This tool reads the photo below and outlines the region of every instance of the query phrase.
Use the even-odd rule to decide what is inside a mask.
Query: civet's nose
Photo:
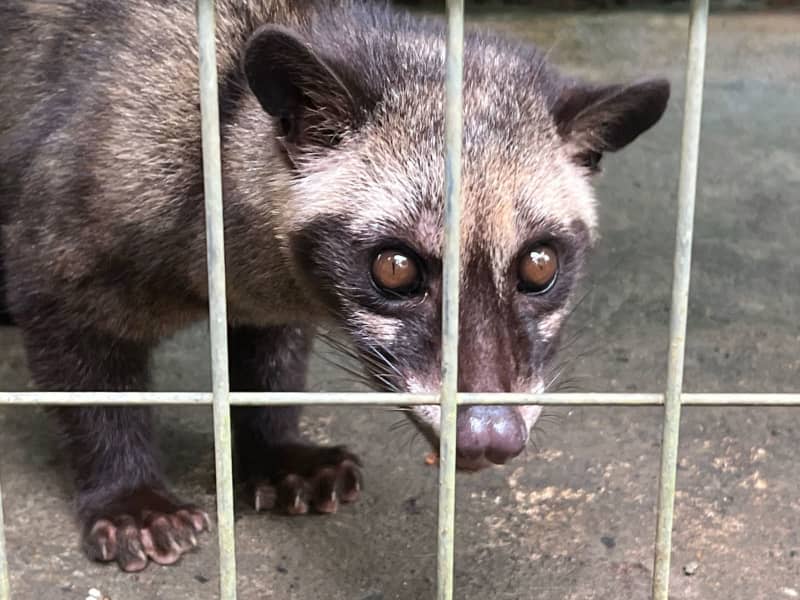
[[[460,469],[477,469],[494,464],[502,464],[520,454],[528,441],[528,432],[523,418],[515,407],[501,406],[471,406],[460,407],[457,422],[457,464]]]

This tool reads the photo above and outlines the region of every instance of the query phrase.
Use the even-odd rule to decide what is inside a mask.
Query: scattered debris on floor
[[[90,588],[86,600],[111,600],[111,598],[100,591],[96,588]]]

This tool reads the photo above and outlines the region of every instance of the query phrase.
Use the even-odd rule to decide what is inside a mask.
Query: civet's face
[[[443,40],[438,36],[394,49],[393,68],[382,71],[373,63],[346,66],[287,31],[268,27],[255,34],[244,62],[250,85],[276,123],[287,157],[297,172],[291,188],[298,202],[292,216],[290,248],[300,281],[329,306],[351,338],[373,380],[388,391],[437,392],[440,386],[444,172],[444,125]],[[603,153],[620,149],[658,121],[667,105],[669,84],[656,79],[629,86],[590,86],[561,79],[532,48],[477,37],[468,39],[465,57],[464,87],[460,305],[459,390],[466,392],[541,392],[547,388],[549,367],[557,350],[560,331],[596,225],[595,201],[590,182]],[[458,466],[468,470],[503,463],[522,452],[541,407],[533,406],[465,406],[458,409]],[[435,405],[414,407],[408,414],[432,443],[438,442],[439,410]]]

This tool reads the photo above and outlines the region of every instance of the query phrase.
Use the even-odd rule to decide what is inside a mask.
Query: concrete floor
[[[685,385],[691,391],[799,391],[800,231],[800,15],[717,15],[711,23]],[[459,479],[457,503],[456,599],[645,599],[650,588],[661,411],[645,408],[550,410],[562,418],[536,433],[536,447],[509,466]],[[613,15],[536,16],[514,13],[505,16],[485,15],[481,19],[551,47],[554,60],[576,72],[599,78],[631,78],[650,73],[663,73],[673,80],[676,93],[664,121],[627,153],[608,157],[601,186],[601,242],[594,258],[588,296],[571,325],[582,337],[566,355],[588,354],[573,363],[574,374],[585,391],[660,391],[664,387],[687,18],[677,14],[628,13]],[[398,416],[383,409],[314,409],[307,412],[306,427],[317,438],[350,443],[366,461],[366,487],[364,500],[330,517],[286,518],[238,512],[237,530],[240,599],[386,600],[434,597],[437,471],[422,462],[427,449],[408,429],[387,433]],[[800,597],[800,408],[687,408],[683,416],[671,596],[677,600],[724,598],[777,600]],[[83,599],[93,586],[114,600],[216,598],[218,582],[215,538],[206,535],[201,549],[171,568],[152,566],[137,576],[87,562],[78,550],[68,485],[41,409],[0,408],[0,458],[14,599]],[[214,512],[213,451],[208,409],[163,409],[163,446],[177,490]],[[156,358],[157,388],[174,390],[208,389],[207,347],[202,326],[166,343]],[[18,333],[0,328],[0,387],[24,390],[29,384]],[[320,363],[312,369],[312,390],[354,389]]]

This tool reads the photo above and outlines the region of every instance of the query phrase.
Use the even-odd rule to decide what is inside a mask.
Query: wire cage
[[[230,420],[230,405],[390,405],[441,404],[441,419],[436,600],[453,599],[456,427],[458,404],[514,404],[615,406],[661,405],[664,411],[652,588],[652,600],[667,600],[681,407],[685,405],[800,405],[800,394],[682,393],[694,214],[703,92],[709,0],[691,0],[688,58],[678,193],[678,216],[672,294],[667,385],[665,392],[647,393],[478,394],[457,392],[460,192],[462,121],[462,92],[464,0],[447,0],[445,210],[442,382],[439,394],[362,393],[232,393],[229,388],[220,145],[215,37],[215,0],[197,0],[197,14],[208,269],[212,386],[211,393],[176,393],[12,392],[0,393],[0,405],[165,404],[210,404],[213,408],[220,585],[219,596],[222,600],[236,599],[236,574]],[[2,497],[0,493],[0,600],[11,599],[3,525]]]

